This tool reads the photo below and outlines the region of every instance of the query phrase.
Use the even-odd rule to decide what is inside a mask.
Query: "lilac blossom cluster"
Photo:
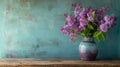
[[[64,14],[64,18],[65,17],[67,21],[66,21],[65,25],[60,28],[63,33],[66,34],[70,35],[70,37],[71,41],[75,41],[75,40],[78,34],[79,36],[81,32],[81,31],[86,30],[88,25],[90,24],[88,23],[93,23],[92,27],[96,29],[93,30],[95,31],[91,33],[93,34],[98,30],[102,32],[107,32],[109,28],[110,28],[115,25],[115,22],[116,18],[114,14],[113,14],[109,16],[104,14],[106,13],[108,9],[107,7],[103,7],[99,9],[94,9],[90,7],[84,8],[82,7],[81,3],[74,3],[71,5],[74,9],[74,16],[66,14]]]

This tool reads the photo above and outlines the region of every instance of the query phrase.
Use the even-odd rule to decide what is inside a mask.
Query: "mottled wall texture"
[[[118,17],[117,24],[113,29],[109,30],[106,40],[103,41],[99,43],[98,44],[99,53],[97,58],[99,59],[103,59],[107,58],[111,59],[116,58],[120,58],[120,13],[120,8],[119,3],[120,5],[120,0],[0,0],[0,58],[79,58],[78,50],[78,46],[81,40],[81,38],[76,42],[74,43],[69,41],[69,36],[65,35],[60,32],[59,28],[64,24],[65,20],[63,16],[64,13],[66,12],[70,13],[72,12],[72,8],[70,6],[71,3],[74,2],[80,2],[85,6],[91,6],[95,8],[99,8],[106,5],[107,6],[108,6],[110,10],[107,14],[116,13],[114,14]]]

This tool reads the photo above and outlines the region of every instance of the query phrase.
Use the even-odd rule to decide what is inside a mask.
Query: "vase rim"
[[[83,37],[83,41],[92,41],[93,43],[94,39],[92,36],[87,36],[89,37]]]
[[[93,36],[85,36],[82,38],[93,38]]]

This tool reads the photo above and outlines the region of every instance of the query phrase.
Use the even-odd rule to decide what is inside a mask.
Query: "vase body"
[[[98,53],[98,48],[97,50],[96,44],[93,37],[83,37],[83,39],[79,46],[79,52],[81,61],[82,60],[88,61],[92,61],[95,60]]]

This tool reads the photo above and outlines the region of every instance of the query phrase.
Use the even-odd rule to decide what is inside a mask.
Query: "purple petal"
[[[107,32],[108,30],[108,24],[105,23],[100,25],[100,30],[104,32]]]
[[[79,21],[81,26],[85,26],[88,25],[87,20],[86,19],[82,19],[82,17]]]

